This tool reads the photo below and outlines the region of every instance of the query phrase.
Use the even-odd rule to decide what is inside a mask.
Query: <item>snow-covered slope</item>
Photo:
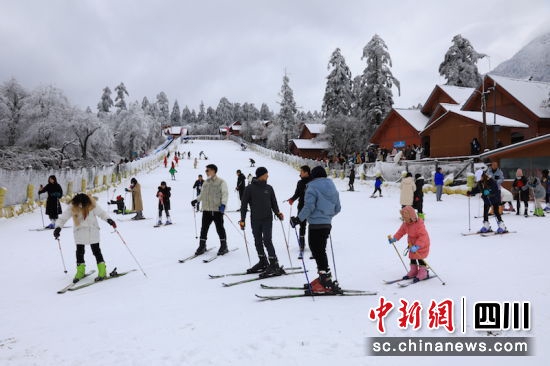
[[[172,186],[173,226],[154,229],[152,220],[135,222],[119,221],[119,230],[147,273],[147,279],[139,272],[59,296],[56,292],[70,281],[74,272],[74,246],[71,229],[62,230],[61,243],[70,274],[63,273],[58,249],[51,232],[28,231],[41,225],[40,212],[0,221],[0,365],[371,365],[393,365],[420,362],[424,365],[459,365],[465,361],[462,357],[446,358],[366,357],[365,337],[378,335],[375,324],[367,318],[369,309],[378,306],[379,296],[336,298],[304,298],[263,303],[256,301],[254,294],[283,293],[287,291],[261,290],[260,282],[278,285],[302,285],[305,280],[301,274],[226,288],[220,283],[234,279],[210,280],[207,275],[241,271],[249,266],[241,233],[226,219],[229,246],[241,248],[208,264],[198,260],[179,265],[177,259],[191,254],[196,249],[193,215],[190,203],[193,196],[192,185],[197,174],[203,173],[205,163],[215,163],[220,167],[219,175],[227,180],[230,191],[229,211],[238,208],[235,171],[240,168],[248,176],[248,158],[255,158],[257,166],[267,166],[279,202],[290,198],[299,173],[285,165],[249,151],[242,152],[237,144],[224,141],[199,141],[179,146],[181,151],[191,150],[194,158],[203,149],[210,160],[201,160],[198,170],[192,169],[192,160],[181,160],[175,182],[170,181],[168,171],[160,167],[149,174],[139,174],[147,217],[156,217],[156,189],[162,179]],[[436,279],[402,289],[381,282],[403,275],[404,269],[385,236],[398,228],[399,193],[396,187],[383,187],[384,198],[368,199],[373,188],[371,183],[356,183],[357,192],[344,192],[346,181],[335,180],[341,192],[342,213],[335,218],[332,236],[336,258],[338,279],[344,288],[375,290],[398,306],[400,298],[420,301],[427,308],[431,299],[439,301],[450,297],[457,305],[463,295],[471,306],[476,300],[531,301],[533,323],[531,332],[503,332],[503,335],[524,335],[536,337],[536,356],[520,359],[522,365],[544,365],[550,358],[546,345],[550,342],[550,292],[548,277],[546,233],[549,219],[506,215],[505,220],[509,228],[519,232],[501,237],[464,237],[459,233],[468,231],[468,199],[463,196],[446,196],[436,204],[434,194],[426,194],[424,205],[432,243],[429,261],[448,284],[444,286]],[[120,271],[137,267],[118,237],[102,222],[102,247],[109,271],[116,265]],[[386,320],[387,336],[449,336],[445,330],[428,330],[425,318],[419,331],[400,331],[396,324],[398,313],[396,308]],[[280,222],[274,221],[274,242],[281,264],[289,265]],[[517,365],[518,358],[471,358],[466,361],[477,364]],[[290,244],[293,264],[298,265],[296,239],[291,231]],[[218,241],[215,229],[210,229],[208,246],[217,248]],[[479,201],[475,197],[471,201],[471,215],[479,215]],[[473,323],[469,318],[466,336],[486,335],[472,331]],[[89,249],[85,255],[89,268],[94,268],[94,259]],[[314,275],[314,261],[305,260],[310,276]],[[481,220],[472,218],[472,231],[481,227]],[[100,194],[100,204],[106,209],[107,193]],[[232,222],[237,223],[238,213],[228,212]],[[254,254],[251,232],[247,231],[250,249]],[[401,252],[406,246],[406,238],[397,244]],[[288,216],[289,205],[281,203],[282,211]]]
[[[522,79],[527,79],[532,78],[533,81],[543,81],[550,82],[550,33],[546,33],[534,39],[519,51],[510,59],[503,62],[496,67],[491,73],[498,75]]]

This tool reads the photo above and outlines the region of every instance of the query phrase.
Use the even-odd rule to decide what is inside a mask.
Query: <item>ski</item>
[[[397,283],[399,287],[406,287],[415,284],[423,282],[429,280],[433,278],[434,278],[438,277],[434,275],[432,276],[430,276],[425,279],[420,281],[414,282],[414,280],[411,280],[407,282],[399,282]]]
[[[80,280],[75,283],[71,283],[62,289],[56,292],[59,294],[62,294],[66,292],[72,288],[76,286],[76,284],[82,280],[81,278]],[[89,276],[94,273],[95,273],[95,270],[93,270],[85,274],[83,278],[85,278]]]
[[[306,285],[302,287],[282,286],[269,286],[264,284],[260,284],[261,288],[264,289],[270,289],[274,290],[277,289],[296,290],[307,291]],[[343,289],[341,290],[345,292],[343,293],[363,293],[370,292],[372,291],[358,290]]]
[[[125,272],[117,273],[115,268],[111,274],[103,279],[104,280],[98,281],[88,282],[88,283],[77,286],[72,287],[67,290],[72,291],[74,291],[99,283],[107,281],[107,280],[117,278],[125,275],[131,272],[138,271],[135,269],[133,269]]]
[[[256,273],[238,272],[237,273],[233,273],[218,275],[209,275],[210,280],[211,279],[215,279],[233,276],[240,276],[252,274],[258,274]],[[285,269],[289,270],[300,270],[303,268],[299,267],[292,267],[288,268]]]
[[[197,257],[204,254],[204,253],[198,255],[194,254],[186,258],[180,259],[177,261],[180,263],[184,263]],[[207,249],[206,249],[205,253],[213,249],[214,248],[209,248]]]
[[[265,301],[285,299],[294,298],[308,297],[333,296],[372,296],[377,294],[377,292],[366,291],[360,292],[345,292],[340,294],[326,293],[309,293],[309,291],[305,291],[304,293],[299,294],[277,295],[272,296],[254,295],[261,300],[258,301]]]
[[[172,223],[168,224],[162,224],[158,225],[158,224],[153,226],[154,228],[158,228],[164,226],[170,226],[174,224]]]
[[[403,281],[405,281],[408,279],[399,278],[401,279],[389,280],[383,280],[384,284],[392,284]]]
[[[45,228],[39,228],[35,229],[29,229],[29,231],[49,231],[49,230],[53,231],[55,229]],[[71,228],[73,226],[64,226],[63,229]]]
[[[500,233],[496,232],[482,233],[481,236],[486,237],[493,236],[497,236],[507,234],[516,233],[516,231],[507,231]]]
[[[271,278],[276,278],[281,276],[275,276],[263,278],[259,277],[256,277],[240,281],[229,283],[222,283],[223,288],[224,287],[229,287],[237,285],[256,281],[263,280]],[[286,275],[301,274],[305,271],[301,270],[299,271],[291,271],[287,272],[283,275],[282,276]]]
[[[132,219],[134,218],[128,219],[123,219],[125,220],[117,218],[117,221],[122,222],[130,222],[146,220],[152,220],[152,218],[144,218],[146,217],[139,219]]]
[[[209,258],[203,260],[204,263],[209,263],[213,261],[222,255],[215,254],[215,255]],[[231,252],[238,250],[240,248],[233,248],[229,250],[228,253],[223,254],[225,255]]]

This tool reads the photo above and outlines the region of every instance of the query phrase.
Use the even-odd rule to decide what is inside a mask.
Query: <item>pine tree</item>
[[[265,121],[270,120],[273,118],[273,113],[270,111],[269,107],[266,103],[262,103],[260,110],[260,119]]]
[[[181,119],[180,109],[177,100],[175,100],[171,114],[170,118],[171,122],[171,125],[176,126],[182,125],[181,124],[182,120]]]
[[[127,108],[126,103],[124,99],[124,95],[130,96],[123,82],[121,82],[118,86],[114,87],[117,94],[117,96],[115,99],[115,107],[119,108],[118,109],[117,112],[119,112],[122,110],[127,110]]]
[[[143,111],[147,113],[150,109],[150,103],[147,97],[145,95],[142,101],[141,107]]]
[[[183,125],[187,125],[191,123],[192,119],[192,117],[190,109],[189,110],[188,106],[185,106],[182,111],[181,116],[181,122]]]
[[[234,111],[233,105],[227,98],[223,97],[220,100],[216,109],[216,117],[218,125],[228,125],[234,121],[233,113]]]
[[[193,108],[191,111],[190,123],[192,124],[196,124],[197,122],[197,114],[195,110]]]
[[[103,90],[103,95],[102,93],[101,99],[97,106],[99,114],[100,113],[109,113],[110,109],[114,104],[112,98],[111,100],[111,95],[112,93],[109,87],[107,85]]]
[[[163,92],[160,92],[157,96],[157,100],[156,105],[158,109],[159,114],[157,118],[162,126],[169,124],[170,118],[169,103],[167,95]]]
[[[199,107],[199,111],[197,117],[197,123],[203,123],[206,121],[206,117],[205,106],[202,100]]]
[[[393,102],[393,94],[391,88],[395,85],[400,92],[400,83],[393,75],[390,69],[392,65],[391,58],[386,45],[380,36],[379,37],[376,33],[364,48],[362,59],[366,59],[367,65],[363,73],[361,82],[364,87],[361,91],[360,95],[359,106],[361,113],[360,117],[363,121],[363,127],[362,136],[368,141],[374,132],[392,108]]]
[[[487,55],[476,52],[471,43],[460,35],[453,36],[453,44],[446,53],[444,59],[439,68],[439,73],[447,79],[447,85],[477,88],[481,83],[481,78],[476,65],[478,60],[486,56]]]
[[[22,114],[29,94],[13,77],[12,79],[4,83],[0,87],[0,125],[0,134],[7,137],[6,141],[8,146],[13,146],[23,131],[22,120]]]
[[[281,107],[279,113],[278,117],[278,121],[280,122],[282,133],[284,137],[284,151],[288,152],[289,146],[289,141],[290,137],[294,134],[296,127],[296,117],[297,109],[292,90],[289,84],[289,78],[286,72],[283,78],[283,82],[279,96],[281,97],[281,101],[279,103]]]
[[[327,81],[322,109],[324,114],[327,118],[339,116],[346,116],[350,114],[352,107],[353,100],[351,72],[345,61],[345,59],[341,53],[340,49],[336,48],[330,58],[327,69],[332,69],[327,77]]]

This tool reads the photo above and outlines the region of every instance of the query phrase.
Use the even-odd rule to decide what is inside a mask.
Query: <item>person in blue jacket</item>
[[[378,192],[379,193],[379,197],[382,197],[382,194],[381,187],[383,183],[383,179],[380,173],[377,173],[375,183],[375,189],[371,196],[369,197],[374,198],[375,198],[375,194]]]
[[[325,170],[322,166],[318,166],[312,169],[311,174],[312,179],[307,185],[304,201],[305,203],[303,208],[296,217],[291,217],[291,225],[294,227],[307,219],[309,223],[309,228],[308,232],[309,242],[309,246],[317,265],[319,277],[313,281],[308,286],[314,293],[341,293],[341,290],[337,282],[332,280],[326,252],[326,247],[332,226],[332,218],[340,212],[341,208],[338,191],[332,181],[328,178]]]
[[[441,198],[443,190],[444,180],[444,175],[442,172],[442,168],[438,167],[435,173],[434,178],[434,183],[436,187],[436,200],[438,201],[442,201]]]
[[[479,168],[475,173],[476,186],[471,190],[467,192],[467,196],[471,196],[481,192],[484,204],[483,215],[484,219],[483,225],[479,232],[484,233],[492,231],[489,221],[488,216],[490,208],[492,207],[498,223],[498,228],[496,232],[498,234],[502,234],[508,231],[503,221],[499,211],[499,207],[501,202],[500,191],[497,182],[492,178],[488,176],[486,172]]]

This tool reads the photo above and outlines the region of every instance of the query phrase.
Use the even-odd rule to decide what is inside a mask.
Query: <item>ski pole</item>
[[[288,224],[287,234],[287,238],[290,238],[290,228],[291,230],[290,220]],[[292,218],[292,205],[290,205],[289,208],[289,213],[288,218],[289,220],[291,216]]]
[[[282,221],[280,221],[283,234],[285,242],[288,255],[291,268],[293,266],[290,253],[289,245],[285,231],[284,226]]]
[[[251,260],[249,252],[248,243],[245,230],[244,229],[240,230],[239,230],[235,224],[228,215],[224,213],[224,215],[232,225],[237,231],[242,231],[244,239],[247,255],[249,262],[250,267],[251,265]]]
[[[471,201],[470,203],[471,198],[472,197],[468,196],[468,229],[470,233],[471,231]]]
[[[335,281],[338,282],[336,267],[334,254],[332,238],[331,234],[329,234],[329,235],[331,250],[333,264],[335,279]]]
[[[303,256],[302,257],[302,263],[303,269],[306,279],[308,286],[309,294],[310,292],[313,301],[315,301],[314,296],[312,289],[311,284],[308,277],[305,262]],[[294,225],[294,229],[298,243],[299,245],[299,235],[297,231],[295,226]]]
[[[395,243],[391,243],[395,250],[395,251],[403,265],[406,272],[408,272],[407,268],[404,262],[395,245]],[[390,235],[388,235],[388,241],[393,237]]]
[[[63,255],[61,247],[60,240],[61,239],[57,238],[58,246],[60,253],[61,258],[64,270],[64,274],[65,273],[69,272],[67,271]]]
[[[42,223],[42,227],[44,228],[45,226],[43,212],[42,208],[41,199],[40,197],[41,193],[38,194],[39,198],[39,204],[41,217]]]
[[[147,276],[139,262],[130,249],[126,242],[121,235],[117,229],[115,228],[114,232],[116,232],[128,251],[131,255],[145,277],[147,277]]]
[[[442,285],[446,285],[446,282],[444,281],[443,280],[433,269],[431,265],[427,263],[427,262],[424,258],[424,261],[429,269],[433,270],[432,271],[436,276],[442,283]]]
[[[193,211],[194,221],[195,235],[195,239],[198,239],[197,224],[196,216],[196,212],[195,207],[192,207]]]

